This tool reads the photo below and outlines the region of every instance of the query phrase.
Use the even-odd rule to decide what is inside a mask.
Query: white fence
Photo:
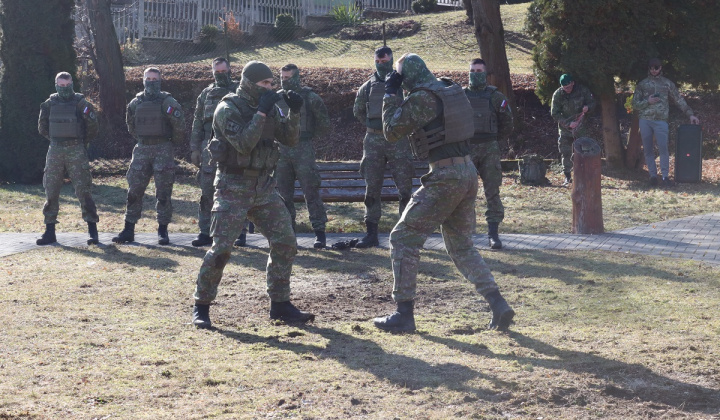
[[[134,4],[122,6],[118,5],[112,7],[113,20],[120,43],[133,42],[144,38],[182,40],[194,40],[204,25],[215,25],[222,28],[224,20],[228,19],[231,14],[243,31],[251,31],[254,24],[274,24],[276,16],[281,13],[291,14],[299,25],[304,26],[308,15],[326,15],[332,7],[331,3],[321,3],[317,0],[135,0]],[[391,0],[395,1],[409,1],[407,0]]]

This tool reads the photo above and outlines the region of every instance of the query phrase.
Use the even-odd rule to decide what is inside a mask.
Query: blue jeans
[[[655,137],[660,157],[660,169],[663,178],[667,178],[669,173],[668,128],[668,123],[665,121],[659,121],[639,119],[639,127],[643,145],[645,160],[650,177],[657,177],[657,169],[655,161],[655,155],[653,145],[653,136]]]

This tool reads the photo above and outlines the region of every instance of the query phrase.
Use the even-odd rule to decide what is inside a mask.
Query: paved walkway
[[[505,250],[591,250],[650,255],[695,260],[720,265],[720,213],[712,213],[699,216],[695,216],[635,227],[598,235],[550,234],[500,234]],[[40,248],[34,242],[39,233],[0,233],[0,257]],[[58,233],[58,244],[73,247],[86,247],[86,233]],[[197,235],[186,233],[174,233],[170,231],[171,246],[192,247],[191,242]],[[157,246],[157,236],[153,233],[139,233],[135,235],[136,242],[123,246]],[[267,242],[263,236],[258,234],[248,234],[248,247],[268,247]],[[425,249],[444,249],[442,237],[437,234],[429,237],[425,245]],[[328,246],[338,241],[361,237],[361,234],[327,234]],[[298,245],[302,248],[312,248],[314,237],[310,234],[298,234]],[[487,238],[485,234],[475,234],[474,239],[475,246],[482,250],[487,250]],[[111,239],[115,233],[100,233],[101,246],[113,246]],[[380,247],[388,248],[388,234],[380,234]]]

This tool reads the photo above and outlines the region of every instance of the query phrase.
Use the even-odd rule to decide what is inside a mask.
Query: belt
[[[260,170],[244,168],[226,167],[219,167],[220,171],[225,174],[236,175],[256,178],[264,175],[268,172],[265,170]]]
[[[144,145],[156,145],[171,141],[168,139],[161,138],[163,139],[144,139],[138,140],[138,143]]]
[[[67,140],[51,140],[51,144],[55,146],[65,147],[72,146],[80,145],[84,144],[83,140],[79,139],[71,139]]]
[[[469,155],[466,155],[462,157],[453,157],[449,158],[441,159],[437,161],[431,162],[429,164],[430,169],[433,170],[445,167],[454,165],[470,163],[471,159]]]
[[[370,128],[368,127],[366,130],[367,133],[374,134],[383,134],[383,130],[376,129]]]

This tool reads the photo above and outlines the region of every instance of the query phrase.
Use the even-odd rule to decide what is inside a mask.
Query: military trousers
[[[206,140],[202,142],[201,151],[201,165],[197,175],[197,178],[201,193],[198,211],[198,226],[200,233],[209,235],[211,219],[211,212],[213,204],[215,190],[214,185],[216,170],[216,165],[210,165],[210,153],[206,148],[208,141]]]
[[[477,170],[471,162],[467,162],[432,170],[421,178],[422,187],[415,192],[399,221],[390,234],[391,257],[394,280],[392,296],[396,302],[413,300],[416,295],[416,286],[420,252],[428,236],[440,225],[447,253],[463,276],[473,283],[477,291],[484,296],[498,289],[496,282],[487,264],[474,246],[472,238],[476,223],[475,202],[478,189]]]
[[[500,197],[500,188],[502,184],[502,178],[501,155],[499,144],[497,140],[493,140],[481,143],[475,143],[471,144],[471,156],[474,164],[482,181],[487,208],[485,215],[487,223],[499,223],[503,221],[504,217],[504,207]]]
[[[90,171],[90,167],[85,147],[81,144],[66,146],[61,145],[61,143],[51,142],[46,157],[46,164],[44,169],[43,184],[46,196],[46,200],[43,208],[44,224],[56,224],[59,211],[59,199],[66,169],[73,184],[76,196],[80,204],[83,221],[97,223],[99,219],[94,201],[91,195],[92,183],[92,177]]]
[[[259,177],[244,177],[240,175],[230,175],[220,173],[217,179],[210,234],[213,238],[213,244],[203,259],[197,279],[194,297],[197,304],[208,304],[214,300],[225,268],[231,255],[233,243],[242,230],[246,218],[254,223],[258,229],[268,240],[270,249],[266,270],[267,292],[273,302],[281,302],[290,300],[290,278],[293,262],[297,251],[296,238],[292,228],[290,216],[281,197],[276,190],[276,184],[273,178],[266,175]]]
[[[303,192],[313,230],[325,231],[327,220],[326,210],[320,195],[321,178],[316,162],[312,140],[301,140],[299,144],[294,147],[281,146],[279,159],[274,174],[278,190],[286,205],[294,225],[296,218],[296,211],[294,202],[295,180],[298,180]]]
[[[173,145],[170,141],[155,145],[146,145],[138,144],[133,148],[132,159],[127,174],[128,189],[125,221],[132,223],[137,223],[141,216],[143,205],[143,198],[151,177],[154,177],[156,202],[157,220],[159,224],[168,224],[171,220],[173,209],[171,199],[175,176],[175,169]]]
[[[651,177],[657,176],[657,168],[653,140],[653,136],[656,141],[660,159],[660,169],[662,178],[667,178],[669,174],[669,158],[668,139],[669,131],[667,121],[660,121],[641,119],[639,121],[639,128],[642,140],[644,154],[648,172]]]
[[[573,165],[572,154],[573,156],[573,146],[574,138],[572,134],[561,130],[558,141],[558,145],[559,151],[561,155],[561,161],[564,172],[568,172],[572,171]]]
[[[365,209],[364,221],[378,224],[381,217],[381,196],[385,175],[386,166],[389,168],[398,191],[400,205],[402,210],[409,200],[412,193],[412,179],[414,175],[414,167],[408,138],[403,138],[394,144],[387,141],[382,133],[367,133],[363,141],[363,155],[360,165],[360,172],[366,182],[366,190],[364,199]]]

